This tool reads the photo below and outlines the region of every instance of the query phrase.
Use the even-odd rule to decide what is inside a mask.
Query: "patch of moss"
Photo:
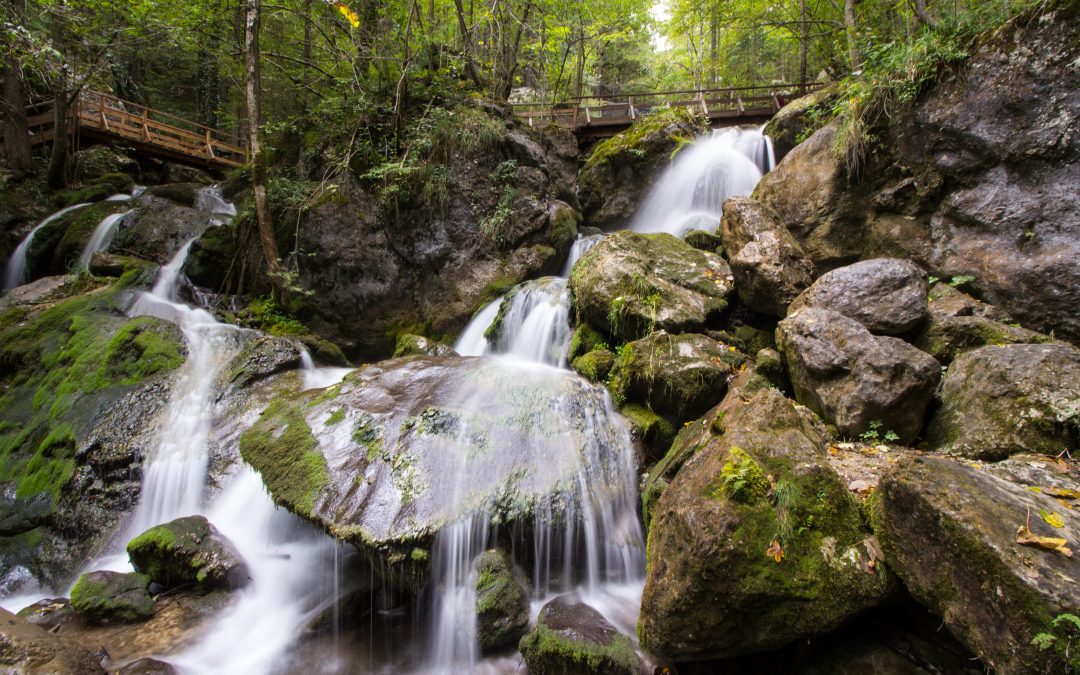
[[[644,405],[634,404],[630,404],[621,406],[620,413],[630,422],[631,426],[640,439],[648,443],[666,443],[675,436],[675,430],[670,422]]]
[[[239,445],[241,457],[259,472],[276,502],[296,513],[310,517],[313,513],[315,500],[329,482],[329,471],[324,457],[316,450],[317,442],[299,407],[289,401],[278,399],[271,403],[255,424],[241,435]]]
[[[331,412],[327,419],[325,423],[328,426],[336,425],[345,419],[345,412],[343,408],[337,408]]]
[[[541,624],[521,639],[519,647],[530,672],[551,673],[636,673],[640,667],[630,639],[624,635],[615,635],[610,644],[605,645],[585,639],[575,639],[559,631],[552,630]]]
[[[366,449],[366,457],[369,462],[373,461],[383,453],[383,445],[382,430],[371,415],[362,412],[358,419],[352,435],[352,440],[362,447]]]
[[[682,107],[659,107],[640,117],[625,131],[597,145],[592,152],[583,167],[584,172],[594,167],[613,161],[633,160],[639,158],[644,158],[641,148],[645,139],[671,128],[671,140],[679,142],[678,128],[686,124],[701,126],[693,111]]]
[[[592,382],[603,382],[613,367],[615,360],[615,356],[612,352],[604,350],[594,350],[573,360],[571,368]]]
[[[578,234],[578,226],[581,221],[581,216],[575,209],[563,207],[558,209],[551,218],[551,230],[548,240],[554,249],[561,251],[568,249]]]
[[[710,495],[714,498],[726,497],[739,504],[752,504],[765,498],[770,488],[770,483],[758,463],[739,447],[732,446],[729,451],[729,459],[723,466],[719,475],[710,486]]]
[[[568,354],[568,358],[572,360],[584,355],[589,352],[600,350],[610,350],[606,338],[591,326],[583,323],[577,327],[571,338]]]
[[[110,572],[96,572],[82,575],[72,587],[70,598],[72,607],[80,614],[95,622],[130,622],[146,620],[152,616],[154,611],[154,603],[147,590],[150,580],[147,576],[135,573],[125,574]]]
[[[131,176],[121,173],[108,173],[87,183],[80,187],[67,192],[59,199],[64,206],[86,202],[98,202],[114,194],[129,192],[134,185],[134,180]]]

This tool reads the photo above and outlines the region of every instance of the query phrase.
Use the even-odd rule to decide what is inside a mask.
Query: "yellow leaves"
[[[1056,528],[1063,528],[1065,524],[1063,517],[1057,513],[1048,511],[1044,509],[1039,509],[1039,515],[1046,523]]]
[[[839,448],[834,445],[830,445],[827,450],[828,454],[831,455],[838,455],[840,451]]]
[[[343,15],[353,28],[359,28],[360,23],[358,14],[343,2],[338,2],[333,6]]]
[[[1029,530],[1027,526],[1021,526],[1018,530],[1016,540],[1018,544],[1034,547],[1049,551],[1060,553],[1070,558],[1072,557],[1072,551],[1068,548],[1066,539],[1053,537],[1045,537],[1036,535]]]
[[[1056,498],[1072,500],[1076,500],[1080,499],[1080,492],[1073,489],[1052,487],[1050,488],[1046,488],[1043,492]]]
[[[773,540],[769,548],[766,552],[766,556],[773,558],[778,565],[784,558],[784,553],[780,544],[777,540]]]

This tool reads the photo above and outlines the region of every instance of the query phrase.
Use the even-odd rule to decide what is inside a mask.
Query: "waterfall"
[[[510,355],[526,361],[554,365],[565,365],[566,349],[570,338],[569,317],[569,297],[566,278],[547,277],[519,285],[503,301],[499,311],[500,316],[494,341],[488,343],[488,353]]]
[[[729,197],[750,195],[765,171],[772,169],[774,161],[771,142],[759,129],[730,128],[716,131],[700,138],[681,152],[652,188],[632,220],[629,229],[645,233],[664,232],[680,236],[693,229],[716,230],[722,215],[723,204]]]
[[[114,237],[119,224],[125,216],[126,212],[107,215],[96,227],[86,244],[80,256],[79,265],[80,269],[88,269],[94,253],[106,251],[111,243]]]
[[[502,299],[502,297],[482,307],[476,314],[454,344],[455,351],[464,356],[480,356],[486,354],[488,350],[488,342],[485,333],[498,314]]]
[[[60,218],[73,211],[89,205],[89,203],[80,203],[63,208],[47,217],[35,226],[19,244],[8,261],[5,272],[4,290],[13,288],[28,282],[27,254],[34,237],[39,230]]]

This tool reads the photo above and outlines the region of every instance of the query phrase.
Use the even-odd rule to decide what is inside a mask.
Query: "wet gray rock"
[[[573,266],[569,283],[577,314],[598,330],[619,341],[630,341],[642,337],[655,330],[674,332],[698,332],[725,309],[734,286],[729,265],[719,256],[694,249],[681,240],[668,234],[644,235],[621,230],[603,238]]]
[[[1055,455],[1067,450],[1073,452],[1080,448],[1080,351],[1065,344],[1018,344],[985,347],[964,353],[952,362],[941,390],[942,405],[932,421],[928,431],[928,438],[936,449],[971,457],[997,459],[1021,452]]]
[[[898,338],[874,335],[860,323],[829,309],[807,308],[795,312],[779,324],[777,331],[778,346],[785,360],[797,399],[836,426],[844,436],[854,437],[868,430],[873,422],[884,432],[893,431],[902,442],[910,442],[919,435],[927,406],[940,378],[940,365],[933,358]]]
[[[482,650],[491,650],[510,645],[515,645],[529,628],[529,599],[525,590],[515,577],[512,562],[507,554],[501,549],[493,549],[482,553],[476,563],[477,580],[476,586],[477,638]]]
[[[1036,633],[1052,632],[1051,621],[1062,612],[1073,612],[1080,604],[1080,590],[1067,579],[1076,579],[1080,564],[1060,551],[1017,543],[1022,528],[1039,537],[1063,538],[1072,549],[1080,539],[1080,522],[1071,510],[1051,497],[1051,485],[1066,483],[1074,492],[1078,486],[1076,466],[1070,461],[1064,473],[1026,459],[1012,471],[927,455],[905,460],[882,479],[871,514],[872,523],[890,566],[917,600],[943,619],[951,632],[991,668],[1001,672],[1066,672],[1055,651],[1042,651],[1031,643]],[[1039,513],[1059,514],[1061,528],[1050,525]]]
[[[601,614],[572,595],[556,597],[540,610],[536,628],[520,640],[519,649],[530,673],[580,673],[584,675],[636,675],[642,672],[642,667],[629,638],[621,634]]]
[[[819,278],[804,292],[792,302],[788,310],[792,312],[805,307],[816,307],[834,311],[860,322],[873,333],[884,335],[899,335],[907,333],[923,324],[929,316],[928,299],[928,287],[925,273],[916,264],[905,260],[881,258],[860,262],[830,271]]]
[[[149,658],[141,658],[120,668],[117,672],[117,675],[179,675],[180,671],[170,664],[160,660]]]
[[[798,98],[783,106],[766,124],[762,132],[772,140],[776,162],[781,162],[791,150],[799,144],[800,139],[811,127],[812,121],[809,113],[814,109],[824,109],[835,100],[837,93],[836,85],[828,85],[814,92]]]
[[[75,612],[67,598],[53,598],[40,600],[20,610],[18,616],[35,625],[48,630],[60,625],[73,616]]]
[[[300,368],[302,362],[301,349],[297,342],[290,339],[253,333],[245,336],[245,343],[242,349],[225,367],[222,372],[225,379],[232,388],[243,388],[281,372]]]
[[[807,409],[792,402],[775,389],[736,388],[718,408],[683,430],[663,464],[684,462],[651,510],[647,574],[637,631],[643,647],[651,653],[679,662],[731,657],[768,650],[825,633],[886,598],[895,586],[854,499],[827,461],[825,426]],[[662,464],[654,469],[658,478],[669,472]]]
[[[767,207],[751,198],[736,197],[725,201],[721,226],[721,232],[735,281],[735,286],[742,303],[754,311],[782,318],[787,313],[788,305],[813,282],[813,265],[789,232],[777,223],[776,215]]]
[[[153,527],[128,542],[126,549],[134,569],[166,589],[187,584],[197,584],[205,588],[238,589],[249,582],[249,569],[235,546],[203,516],[187,516]]]
[[[0,608],[0,668],[7,672],[34,675],[68,674],[91,675],[106,672],[98,660],[88,649],[68,641],[5,610]]]
[[[721,401],[726,393],[729,383],[740,367],[748,361],[747,357],[731,347],[703,335],[689,334],[671,335],[664,331],[657,331],[640,340],[626,344],[615,361],[609,380],[609,385],[617,401],[644,404],[660,415],[680,422],[696,418]]]
[[[133,255],[160,263],[167,262],[190,240],[201,234],[209,226],[212,216],[195,208],[193,204],[182,205],[173,200],[178,197],[172,195],[168,198],[156,196],[148,192],[128,203],[132,209],[120,224],[110,250]]]
[[[84,574],[76,581],[71,592],[71,605],[78,614],[93,623],[123,623],[145,621],[154,615],[154,602],[148,591],[150,578],[142,574],[105,571],[97,571]]]

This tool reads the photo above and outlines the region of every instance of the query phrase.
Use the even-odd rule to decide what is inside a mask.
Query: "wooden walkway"
[[[78,138],[109,144],[118,144],[133,147],[142,154],[202,168],[223,170],[244,165],[248,160],[248,150],[233,138],[219,131],[175,115],[156,110],[103,93],[85,91],[72,107],[69,131]],[[27,108],[28,128],[33,146],[51,142],[55,132],[54,108],[51,100]]]
[[[701,90],[686,90],[630,94],[618,94],[602,97],[577,97],[554,107],[542,104],[513,104],[512,108],[516,116],[531,126],[553,123],[573,131],[581,139],[593,139],[610,137],[627,128],[640,116],[659,106],[683,107],[694,110],[710,120],[713,125],[761,124],[765,122],[787,103],[824,86],[819,83],[804,83]]]

